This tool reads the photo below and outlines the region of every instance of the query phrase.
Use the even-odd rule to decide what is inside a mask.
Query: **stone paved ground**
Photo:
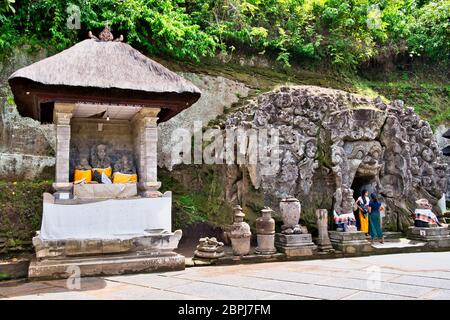
[[[261,264],[189,268],[184,271],[175,272],[91,278],[82,279],[80,290],[67,290],[65,280],[24,283],[13,287],[0,287],[0,297],[10,299],[184,299],[309,299],[450,299],[450,251],[439,253],[414,253],[338,259],[267,263]]]

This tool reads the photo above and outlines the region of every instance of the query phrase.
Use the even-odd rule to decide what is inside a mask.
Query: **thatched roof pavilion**
[[[162,108],[159,114],[159,122],[165,121],[195,103],[200,97],[200,91],[195,85],[147,57],[129,45],[120,41],[112,41],[112,35],[106,27],[99,39],[93,36],[59,53],[16,71],[8,78],[20,114],[44,122],[52,122],[53,113],[52,103],[56,101],[61,102],[74,103],[82,101],[90,103],[129,104]]]

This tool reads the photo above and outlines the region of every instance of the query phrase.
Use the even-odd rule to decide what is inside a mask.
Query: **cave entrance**
[[[361,176],[356,176],[353,181],[351,188],[354,192],[354,196],[353,194],[355,200],[360,196],[363,189],[366,189],[369,193],[369,195],[373,192],[375,191],[374,184],[375,186],[375,177]]]
[[[370,195],[374,190],[375,181],[375,177],[365,176],[355,176],[355,177],[352,183],[351,188],[354,192],[353,197],[355,201],[361,196],[361,193],[364,189],[368,191]],[[357,229],[361,231],[361,226],[359,214],[355,214]]]

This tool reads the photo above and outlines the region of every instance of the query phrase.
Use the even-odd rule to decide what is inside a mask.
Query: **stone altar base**
[[[50,279],[69,277],[74,269],[66,269],[71,266],[80,268],[81,276],[110,275],[138,272],[149,272],[171,270],[183,270],[185,266],[184,257],[174,252],[177,247],[182,235],[182,231],[178,230],[173,233],[165,232],[133,237],[128,239],[78,239],[56,240],[44,240],[39,236],[33,238],[33,242],[36,252],[36,258],[31,263],[29,269],[29,279],[45,278]]]
[[[428,227],[430,228],[415,227],[413,226],[408,228],[407,238],[411,240],[422,241],[426,242],[428,247],[435,248],[450,248],[450,238],[449,231],[447,227]]]
[[[275,246],[279,252],[285,253],[287,257],[311,256],[316,253],[317,247],[312,241],[311,234],[286,234],[276,233],[275,236]]]
[[[344,254],[353,254],[357,255],[365,253],[371,252],[373,249],[364,232],[356,231],[358,232],[349,232],[329,231],[329,235],[331,243],[334,249],[340,251]]]
[[[165,255],[155,256],[148,254],[130,253],[132,254],[107,255],[84,257],[74,257],[58,259],[48,259],[40,261],[36,259],[31,261],[28,271],[28,276],[30,280],[36,280],[68,278],[76,272],[74,267],[78,267],[80,272],[80,277],[94,276],[116,275],[134,273],[143,273],[161,271],[171,271],[184,270],[185,266],[185,257],[175,253]]]

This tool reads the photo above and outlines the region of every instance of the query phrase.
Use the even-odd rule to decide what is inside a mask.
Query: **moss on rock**
[[[52,188],[52,181],[46,180],[40,181],[20,181],[16,182],[4,181],[0,181],[0,253],[4,253],[31,250],[31,240],[35,233],[35,231],[40,229],[42,214],[42,194],[45,192],[51,192]]]

